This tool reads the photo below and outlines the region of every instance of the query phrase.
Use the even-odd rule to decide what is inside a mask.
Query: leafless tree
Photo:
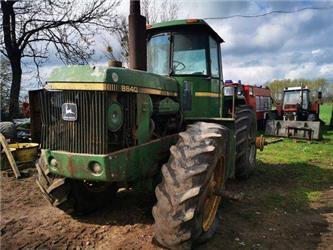
[[[129,53],[128,40],[128,24],[127,17],[123,16],[118,19],[118,26],[117,24],[118,29],[116,33],[115,33],[117,41],[119,42],[122,50],[121,52],[121,56],[120,61],[122,61],[127,62],[128,60]]]
[[[84,1],[76,0],[1,0],[1,15],[2,15],[0,52],[9,59],[12,72],[12,81],[10,95],[10,113],[11,117],[15,117],[19,111],[19,95],[21,86],[22,68],[22,58],[29,58],[36,67],[37,77],[39,74],[39,68],[48,58],[52,53],[65,63],[85,64],[94,52],[93,46],[96,35],[103,30],[111,32],[116,31],[116,8],[119,4],[119,0],[88,0]]]
[[[1,91],[0,95],[1,113],[6,111],[6,109],[8,109],[10,93],[11,77],[10,70],[10,66],[9,61],[5,58],[1,56],[0,57],[0,91]]]
[[[178,12],[180,5],[178,0],[158,0],[160,1],[154,0],[141,0],[140,5],[141,3],[141,14],[146,17],[147,24],[152,24],[157,22],[173,20],[178,17]],[[119,19],[118,26],[119,28],[117,34],[116,32],[116,37],[121,46],[122,50],[122,56],[121,60],[127,62],[129,53],[128,44],[128,24],[127,17],[124,16]]]

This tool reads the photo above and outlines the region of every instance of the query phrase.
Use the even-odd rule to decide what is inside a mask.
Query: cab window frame
[[[152,38],[162,36],[167,36],[169,40],[168,57],[168,71],[166,75],[169,76],[170,76],[170,72],[172,63],[172,51],[171,53],[172,47],[172,32],[160,32],[162,33],[158,33],[147,36],[147,73],[148,71],[148,43]],[[149,71],[151,73],[156,74],[158,73],[151,72]],[[165,76],[164,74],[163,76]]]
[[[220,43],[212,36],[210,34],[208,39],[209,41],[209,68],[210,72],[209,73],[211,78],[216,79],[222,80],[221,79],[221,54]],[[216,52],[217,60],[218,74],[213,76],[212,71],[212,64],[211,51],[210,42],[213,41],[216,45]]]

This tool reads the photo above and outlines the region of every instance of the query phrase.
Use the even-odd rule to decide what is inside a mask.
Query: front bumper
[[[124,181],[133,181],[142,178],[154,175],[158,169],[160,161],[167,158],[169,154],[169,150],[170,146],[176,143],[178,138],[178,134],[175,134],[143,144],[114,152],[109,154],[103,155],[87,154],[73,153],[61,151],[55,151],[43,149],[45,157],[50,172],[59,175],[70,178],[92,181],[117,182]],[[101,171],[97,174],[93,172],[92,167],[96,162],[101,166]]]

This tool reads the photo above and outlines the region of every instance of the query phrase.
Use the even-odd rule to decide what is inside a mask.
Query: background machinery
[[[247,105],[249,105],[256,114],[257,124],[258,129],[264,129],[266,125],[266,122],[269,118],[272,108],[272,103],[271,90],[267,87],[259,87],[254,85],[246,84],[242,84],[240,80],[238,82],[234,82],[231,80],[226,80],[225,83],[227,85],[232,85],[238,88],[237,92],[239,97],[243,96]]]
[[[30,100],[32,119],[31,127],[33,138],[41,137],[41,153],[36,165],[38,172],[37,184],[51,204],[69,213],[86,213],[99,207],[107,201],[117,202],[113,199],[119,187],[134,187],[141,183],[152,183],[155,190],[157,202],[153,209],[155,240],[166,248],[190,248],[192,244],[200,243],[213,235],[220,219],[217,213],[226,180],[233,177],[245,178],[254,170],[256,159],[256,121],[255,114],[242,98],[238,98],[234,87],[227,86],[232,92],[232,96],[224,96],[220,46],[223,40],[205,21],[196,19],[180,20],[154,24],[146,30],[144,17],[140,16],[140,1],[131,1],[129,23],[130,69],[118,67],[70,66],[55,69],[49,78],[45,89],[30,92]]]
[[[320,106],[321,92],[318,92],[318,100],[314,102],[309,101],[311,97],[309,88],[301,86],[303,87],[290,87],[284,89],[283,94],[282,103],[276,105],[276,110],[275,117],[267,122],[266,131],[266,135],[306,139],[315,139],[319,140],[321,138],[320,131],[320,123],[319,116]]]

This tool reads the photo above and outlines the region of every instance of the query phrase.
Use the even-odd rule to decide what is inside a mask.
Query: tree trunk
[[[13,61],[11,61],[12,77],[12,82],[10,94],[10,105],[9,109],[10,115],[10,119],[12,119],[17,118],[20,112],[19,111],[19,98],[21,83],[22,70],[21,67],[21,62],[20,58]]]
[[[10,105],[9,110],[10,114],[10,119],[16,118],[19,114],[19,96],[20,92],[22,71],[21,66],[21,53],[16,37],[16,21],[15,14],[13,6],[16,1],[5,1],[1,0],[1,8],[3,16],[2,17],[2,25],[4,37],[4,42],[8,58],[10,62],[12,71],[12,82],[10,94]]]

